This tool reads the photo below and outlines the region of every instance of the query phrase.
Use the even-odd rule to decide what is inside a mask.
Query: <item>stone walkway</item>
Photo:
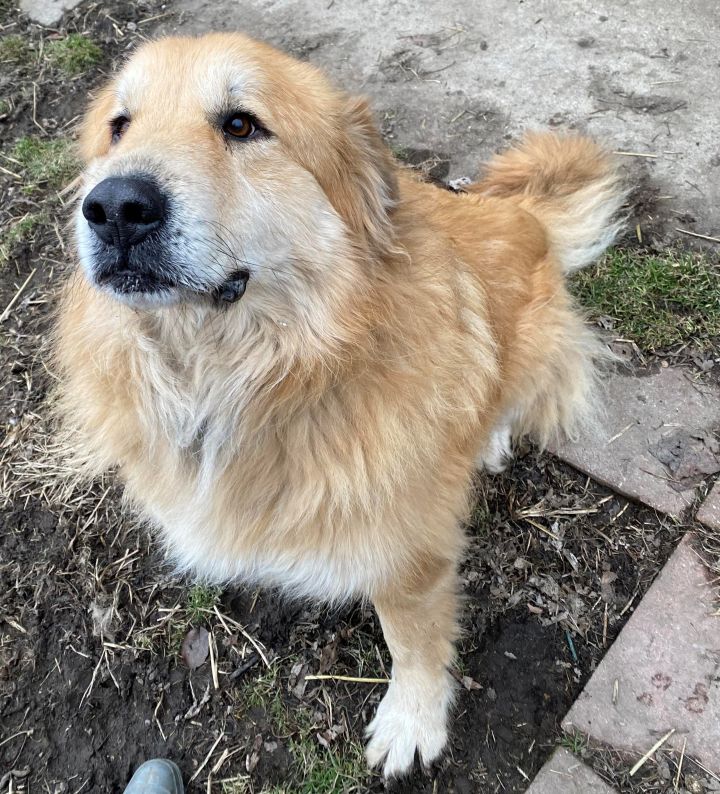
[[[720,778],[720,612],[709,572],[694,548],[692,534],[685,536],[564,719],[563,730],[585,734],[594,745],[602,744],[625,753],[629,766],[644,756],[661,738],[668,737],[662,745],[697,761]],[[575,443],[563,444],[556,452],[562,459],[623,494],[676,518],[693,511],[702,481],[720,471],[720,447],[716,436],[720,427],[720,389],[699,382],[683,369],[666,369],[648,377],[612,376],[608,382],[607,415],[602,423]],[[527,794],[606,794],[614,790],[573,755],[559,748],[538,774]],[[712,529],[720,530],[720,479],[695,513],[697,520]]]

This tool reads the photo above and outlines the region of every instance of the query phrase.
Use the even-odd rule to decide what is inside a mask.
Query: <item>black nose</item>
[[[123,250],[139,243],[161,224],[165,215],[165,197],[151,180],[141,177],[114,177],[103,180],[87,195],[82,206],[82,211],[90,226],[102,241]]]

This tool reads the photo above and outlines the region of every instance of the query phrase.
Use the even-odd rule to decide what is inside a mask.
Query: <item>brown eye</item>
[[[223,130],[226,134],[239,139],[247,139],[252,137],[257,133],[258,129],[252,117],[245,113],[235,113],[227,118],[223,125]]]
[[[111,137],[113,143],[117,143],[126,131],[130,123],[130,119],[124,115],[120,115],[111,121]]]

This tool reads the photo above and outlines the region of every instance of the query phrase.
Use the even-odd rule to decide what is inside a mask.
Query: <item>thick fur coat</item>
[[[612,241],[621,194],[614,162],[585,138],[537,134],[489,163],[484,178],[459,196],[424,181],[395,162],[379,136],[365,102],[340,94],[312,67],[237,34],[157,41],[141,48],[89,108],[80,140],[85,163],[81,201],[105,178],[143,175],[163,190],[168,209],[160,227],[124,257],[127,267],[165,268],[174,286],[135,292],[100,284],[98,262],[106,254],[80,210],[77,217],[78,268],[65,289],[57,332],[61,416],[89,473],[116,468],[132,501],[155,527],[175,564],[214,581],[254,581],[322,600],[371,599],[378,612],[393,659],[393,679],[369,729],[368,760],[393,776],[409,770],[417,750],[426,764],[438,757],[446,742],[457,603],[456,571],[463,552],[469,485],[477,463],[500,469],[513,437],[529,434],[541,443],[578,426],[594,397],[594,361],[603,350],[581,319],[564,285],[565,273],[592,261]],[[240,141],[228,136],[222,119],[242,110],[262,132]],[[217,302],[217,290],[240,268],[248,275],[245,293],[236,303]]]

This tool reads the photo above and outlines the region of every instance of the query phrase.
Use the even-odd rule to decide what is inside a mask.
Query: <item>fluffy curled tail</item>
[[[497,156],[488,163],[485,178],[469,189],[473,192],[502,197],[516,197],[520,205],[538,217],[547,229],[553,249],[567,273],[593,263],[614,240],[623,225],[623,219],[617,216],[626,196],[617,164],[612,156],[587,137],[548,133],[531,133],[524,138],[520,145]]]

